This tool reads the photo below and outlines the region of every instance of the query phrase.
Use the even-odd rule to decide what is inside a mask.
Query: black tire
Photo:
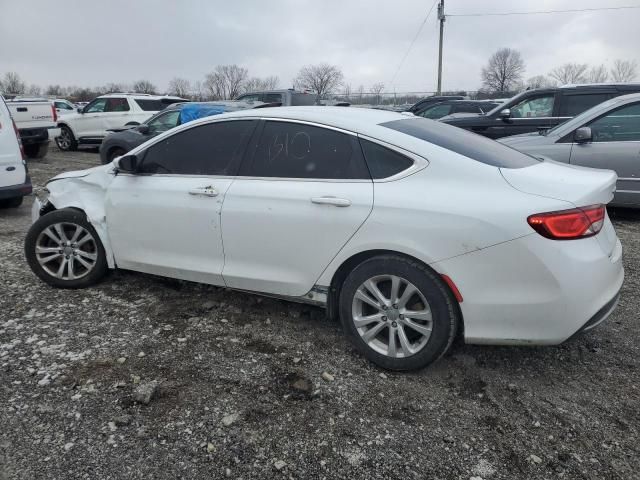
[[[49,144],[48,142],[43,144],[35,144],[25,145],[24,148],[25,155],[29,158],[33,159],[37,159],[44,158],[48,152]]]
[[[65,125],[61,125],[61,135],[55,139],[57,145],[60,150],[65,151],[77,151],[78,143],[73,133],[69,127]]]
[[[111,163],[116,157],[124,155],[126,152],[123,148],[117,147],[115,147],[110,150],[107,155],[107,163]]]
[[[3,200],[0,201],[0,208],[17,208],[21,206],[23,202],[23,197],[16,197],[12,198]]]
[[[444,355],[450,347],[458,329],[461,315],[456,301],[448,287],[438,274],[420,262],[397,255],[381,255],[366,260],[356,267],[346,278],[340,289],[339,302],[340,319],[344,330],[354,345],[368,360],[385,369],[400,371],[420,369],[434,362]],[[390,322],[393,317],[382,317],[387,322],[373,339],[383,346],[385,335],[390,345],[391,322],[394,328],[394,344],[400,341],[399,329],[407,339],[411,335],[423,339],[424,345],[414,353],[398,358],[379,351],[365,341],[354,323],[353,312],[354,296],[366,280],[393,275],[402,279],[406,282],[404,289],[408,289],[408,283],[412,284],[422,296],[412,297],[414,303],[420,303],[422,297],[428,303],[423,308],[429,310],[431,315],[430,335],[421,335],[410,327],[398,325],[404,321],[402,314],[397,321]],[[393,318],[398,319],[397,315],[400,311],[394,306]],[[383,279],[379,289],[386,287]]]
[[[84,288],[95,284],[107,274],[108,268],[104,248],[96,231],[88,221],[84,212],[74,209],[61,209],[48,213],[37,220],[28,231],[25,241],[25,253],[28,264],[34,273],[47,284],[59,288]],[[95,262],[90,270],[79,263],[76,266],[79,278],[59,278],[51,273],[46,269],[57,269],[65,256],[66,250],[57,250],[64,252],[60,257],[45,263],[46,268],[39,262],[36,250],[37,244],[46,248],[58,249],[59,245],[43,233],[47,228],[52,227],[51,231],[59,238],[54,225],[61,225],[68,241],[78,225],[86,232],[91,235],[92,239],[74,250],[83,250],[86,254],[95,255]],[[69,266],[62,268],[63,277],[65,272],[69,273]],[[79,258],[69,251],[70,257]],[[84,233],[77,240],[82,241]],[[46,254],[56,255],[55,251]],[[50,242],[46,245],[42,245],[42,242]],[[80,255],[84,261],[86,257]]]

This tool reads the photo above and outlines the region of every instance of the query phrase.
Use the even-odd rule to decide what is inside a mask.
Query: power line
[[[422,30],[434,8],[438,0],[435,0],[432,5],[419,28],[411,43],[398,66],[396,71],[390,83],[392,86],[404,62],[409,54],[415,43]]]
[[[635,9],[640,8],[640,5],[635,5],[631,6],[607,7],[592,8],[578,9],[556,10],[537,11],[521,12],[508,12],[486,13],[451,14],[447,14],[447,16],[456,17],[471,17],[494,16],[528,15],[544,14],[565,13],[587,12],[596,11],[614,10]]]

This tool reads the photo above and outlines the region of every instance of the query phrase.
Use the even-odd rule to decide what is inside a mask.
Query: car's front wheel
[[[104,249],[99,237],[92,225],[88,222],[83,211],[72,209],[62,209],[48,213],[37,220],[28,231],[25,241],[25,252],[28,264],[34,273],[46,283],[59,288],[82,288],[94,284],[106,274],[108,268]]]
[[[77,150],[78,143],[73,133],[69,127],[64,124],[61,128],[61,132],[60,136],[56,137],[55,141],[59,149],[63,151],[73,151]]]
[[[346,278],[340,291],[340,316],[343,327],[359,351],[373,363],[391,370],[409,370],[421,368],[440,358],[450,347],[457,331],[460,318],[459,309],[452,294],[439,276],[427,266],[405,257],[393,255],[383,255],[366,260],[355,268]]]

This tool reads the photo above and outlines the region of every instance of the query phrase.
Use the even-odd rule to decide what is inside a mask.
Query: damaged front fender
[[[115,262],[107,231],[105,209],[104,210],[106,190],[116,174],[111,164],[84,170],[64,173],[53,178],[47,183],[46,188],[49,192],[48,200],[56,209],[69,208],[76,208],[85,212],[88,220],[95,229],[104,247],[109,268],[115,268]]]

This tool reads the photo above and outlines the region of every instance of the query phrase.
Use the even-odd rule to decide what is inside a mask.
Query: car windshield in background
[[[381,126],[412,136],[455,152],[477,161],[500,168],[522,168],[537,164],[540,160],[477,134],[436,122],[421,118],[412,118],[382,123]]]
[[[142,110],[147,111],[158,111],[162,110],[169,105],[175,103],[180,102],[185,100],[159,99],[135,99],[136,104],[138,104]]]

